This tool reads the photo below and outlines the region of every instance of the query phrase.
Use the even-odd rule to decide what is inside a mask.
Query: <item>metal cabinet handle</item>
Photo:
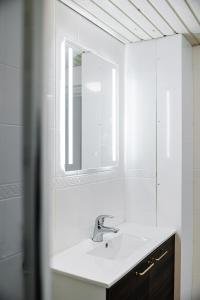
[[[168,250],[167,250],[159,257],[154,259],[157,261],[160,261],[166,254],[167,256]]]
[[[135,274],[138,276],[142,276],[146,274],[154,265],[154,263],[151,264],[151,265],[142,272],[136,272]]]

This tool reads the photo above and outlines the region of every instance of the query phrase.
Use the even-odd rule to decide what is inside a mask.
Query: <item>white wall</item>
[[[71,176],[67,176],[60,170],[59,157],[59,106],[57,101],[52,102],[50,109],[51,115],[52,131],[51,146],[53,170],[52,171],[52,192],[53,196],[52,203],[52,211],[51,215],[52,221],[52,238],[53,242],[52,249],[53,253],[60,251],[77,243],[84,238],[89,238],[92,232],[96,216],[103,213],[111,214],[117,217],[115,221],[116,224],[124,220],[124,190],[123,167],[123,147],[121,147],[119,168],[114,171],[97,173],[91,175]],[[124,48],[122,44],[68,8],[63,4],[57,1],[56,6],[56,41],[61,40],[64,36],[69,40],[93,51],[113,62],[119,65],[119,76],[120,88],[119,92],[120,98],[120,145],[123,145],[123,120],[124,66]]]
[[[126,215],[127,221],[131,221],[147,225],[156,225],[156,45],[154,40],[147,42],[142,42],[126,46],[126,115],[125,144],[126,188]]]
[[[22,0],[14,1],[0,1],[0,300],[14,299],[19,300],[23,299],[22,290],[23,279],[22,272],[22,179],[21,174],[22,166],[22,162],[21,158],[22,154],[22,116],[21,111],[22,107],[21,80],[22,68],[21,63],[22,41]]]
[[[200,297],[200,47],[193,47],[193,74],[194,82],[193,80],[194,98],[194,191],[193,214],[193,228],[194,232],[193,237],[193,296],[192,300],[198,300]]]

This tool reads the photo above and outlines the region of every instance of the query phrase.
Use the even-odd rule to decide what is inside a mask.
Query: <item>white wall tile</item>
[[[0,64],[0,123],[7,124],[21,125],[22,123],[22,105],[21,84],[21,74],[20,70],[15,68]]]
[[[74,187],[66,189],[61,189],[56,191],[54,209],[55,207],[55,222],[56,230],[55,234],[56,236],[54,246],[54,251],[60,251],[77,243],[82,239],[91,237],[93,231],[95,219],[99,214],[110,214],[116,217],[108,225],[116,225],[124,221],[124,184],[123,180],[114,180],[110,181],[83,185],[78,187]]]
[[[22,156],[22,142],[21,138],[22,132],[22,127],[18,126],[14,126],[0,125],[0,143],[1,147],[0,164],[0,170],[5,170],[0,172],[0,184],[6,183],[17,182],[21,182],[21,178]]]
[[[13,1],[1,1],[0,6],[0,39],[1,43],[0,52],[0,64],[6,64],[10,66],[19,67],[21,66],[21,54],[23,45],[22,40],[22,24],[23,20],[22,15],[22,0],[17,0]]]
[[[22,254],[17,254],[19,255],[16,255],[0,261],[0,299],[3,300],[22,300],[23,298],[23,285],[22,258]]]
[[[12,198],[6,200],[0,201],[0,259],[10,255],[12,255],[21,251],[22,251],[22,199],[20,198]]]

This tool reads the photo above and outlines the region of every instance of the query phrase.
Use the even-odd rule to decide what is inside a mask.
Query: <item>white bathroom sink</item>
[[[112,260],[119,260],[124,259],[128,257],[132,254],[134,253],[134,251],[143,246],[148,240],[147,238],[139,237],[127,234],[121,234],[118,236],[110,239],[104,242],[100,245],[88,252],[88,254],[94,256]]]
[[[52,260],[52,268],[55,273],[63,274],[66,276],[74,278],[108,288],[112,286],[116,282],[131,270],[142,260],[171,236],[175,231],[171,229],[160,228],[148,226],[143,226],[132,223],[125,223],[118,226],[120,230],[119,233],[109,233],[104,235],[104,242],[95,242],[90,239],[83,240],[83,241],[66,250],[55,255]]]

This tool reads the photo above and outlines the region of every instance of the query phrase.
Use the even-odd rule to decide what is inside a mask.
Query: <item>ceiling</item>
[[[107,32],[121,42],[125,44],[139,41],[153,39],[180,33],[184,34],[188,40],[193,46],[200,45],[200,0],[60,0],[68,6]]]

